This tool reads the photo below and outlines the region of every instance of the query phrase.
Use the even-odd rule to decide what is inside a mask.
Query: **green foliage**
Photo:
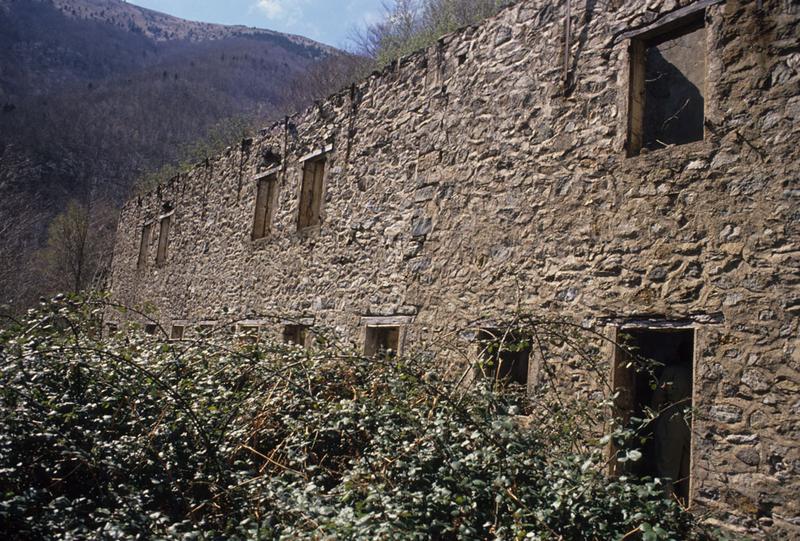
[[[437,359],[423,357],[383,361],[340,350],[329,337],[322,336],[315,351],[270,342],[229,350],[227,341],[167,342],[133,333],[100,339],[96,332],[106,304],[69,298],[43,304],[23,321],[10,323],[0,334],[0,535],[5,539],[339,539],[622,539],[705,539],[709,537],[688,513],[666,498],[658,482],[626,478],[608,479],[599,448],[575,452],[584,414],[562,410],[558,416],[561,432],[536,424],[524,427],[519,414],[535,414],[540,405],[509,389],[499,391],[482,381],[458,386],[439,376]]]

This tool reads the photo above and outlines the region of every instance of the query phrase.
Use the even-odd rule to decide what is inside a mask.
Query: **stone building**
[[[383,347],[411,350],[519,311],[570,318],[611,339],[625,333],[640,349],[671,363],[680,356],[691,361],[693,418],[688,492],[692,504],[711,509],[730,526],[777,537],[800,537],[800,343],[800,143],[800,8],[792,0],[670,0],[612,1],[532,0],[515,3],[484,23],[441,38],[435,45],[398,60],[383,70],[131,201],[123,207],[117,235],[112,278],[113,298],[121,304],[146,310],[177,339],[188,339],[229,320],[303,343],[307,329],[323,326],[370,354]],[[613,347],[602,349],[608,375],[632,408],[643,399],[634,375],[624,370],[625,354]],[[534,386],[541,361],[531,358],[508,374]],[[113,325],[125,325],[130,313],[112,315]]]

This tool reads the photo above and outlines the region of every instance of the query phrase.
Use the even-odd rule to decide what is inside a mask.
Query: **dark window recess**
[[[483,375],[498,381],[526,385],[528,380],[528,372],[531,347],[529,339],[499,330],[482,330],[478,336]]]
[[[364,353],[367,356],[373,356],[380,355],[388,357],[394,356],[399,353],[400,339],[400,326],[366,326]]]
[[[275,174],[258,180],[256,200],[252,234],[252,239],[255,240],[268,236],[271,230],[276,182]]]
[[[634,329],[621,334],[614,367],[614,388],[619,393],[615,404],[617,417],[637,427],[637,419],[646,419],[650,411],[658,413],[655,419],[639,430],[637,437],[623,449],[615,448],[622,456],[634,448],[643,454],[639,460],[620,462],[614,461],[616,473],[665,478],[671,479],[664,486],[665,494],[673,494],[687,504],[689,493],[689,475],[691,440],[691,412],[692,402],[694,333],[692,329]]]
[[[199,337],[204,338],[208,338],[212,336],[214,329],[214,324],[199,324],[196,328]]]
[[[162,265],[166,262],[169,234],[170,230],[171,216],[166,216],[161,219],[160,224],[159,236],[156,260],[156,265]]]
[[[284,327],[283,334],[283,339],[284,343],[305,346],[306,344],[307,332],[308,326],[297,324],[289,324]]]
[[[143,226],[141,235],[139,251],[137,262],[137,268],[144,268],[147,262],[149,247],[151,240],[153,224],[149,223]]]
[[[701,14],[675,29],[652,37],[640,39],[634,38],[631,43],[631,87],[628,150],[630,156],[636,155],[643,149],[655,150],[671,145],[679,145],[702,140],[704,136],[705,85],[706,77],[706,31]]]
[[[150,323],[149,324],[145,324],[144,328],[144,332],[148,335],[154,335],[157,333],[158,327],[156,324]]]
[[[323,183],[326,163],[326,159],[322,157],[315,159],[306,161],[304,165],[301,191],[300,195],[298,221],[298,229],[302,229],[315,226],[321,224],[321,214],[323,194]]]

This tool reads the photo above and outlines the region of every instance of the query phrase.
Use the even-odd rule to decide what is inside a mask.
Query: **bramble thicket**
[[[59,298],[30,311],[23,320],[5,320],[0,340],[2,403],[0,418],[0,535],[5,539],[567,539],[709,539],[716,535],[664,494],[659,480],[608,477],[603,442],[586,440],[588,418],[608,410],[608,403],[582,404],[542,392],[527,396],[522,390],[484,378],[452,377],[433,356],[367,358],[342,348],[323,332],[310,349],[263,340],[256,345],[239,345],[223,336],[174,343],[133,330],[104,338],[97,332],[106,303],[99,299]],[[636,459],[635,451],[618,459]]]

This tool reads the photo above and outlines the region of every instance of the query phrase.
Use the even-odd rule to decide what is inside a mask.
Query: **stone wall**
[[[534,0],[513,5],[485,23],[442,38],[435,46],[401,59],[357,85],[330,98],[126,204],[118,228],[112,280],[113,298],[124,305],[149,309],[163,324],[253,318],[266,314],[312,319],[360,347],[364,316],[410,316],[404,339],[409,348],[518,311],[572,318],[610,337],[626,322],[655,317],[688,325],[695,331],[695,415],[693,431],[692,501],[731,517],[727,524],[781,536],[800,536],[800,427],[798,323],[800,319],[800,92],[800,9],[787,0],[705,2],[706,58],[704,140],[627,157],[631,31],[660,23],[691,1],[572,2],[571,38],[565,71],[565,2]],[[328,149],[321,227],[297,232],[298,199],[305,156]],[[258,174],[275,171],[279,191],[270,235],[251,241]],[[142,226],[173,208],[166,264],[156,266],[157,223],[145,266],[136,269]]]

